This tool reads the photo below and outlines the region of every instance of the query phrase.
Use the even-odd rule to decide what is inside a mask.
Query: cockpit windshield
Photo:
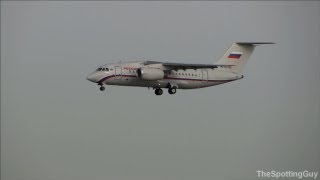
[[[98,68],[97,71],[109,71],[109,69],[107,68]]]

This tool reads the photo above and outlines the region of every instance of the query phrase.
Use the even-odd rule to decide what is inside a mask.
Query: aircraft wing
[[[188,69],[205,69],[210,68],[212,69],[220,67],[224,67],[229,68],[234,65],[226,65],[208,64],[196,64],[178,63],[160,62],[152,61],[149,61],[145,62],[145,65],[156,64],[161,64],[168,70]]]
[[[193,64],[177,63],[162,63],[162,65],[168,69],[176,70],[179,69],[205,69],[210,68],[212,69],[220,67],[228,67],[228,68],[232,66],[233,65],[224,65],[208,64]]]
[[[205,68],[215,68],[223,66],[229,67],[232,65],[224,65],[208,64],[194,64],[178,63],[162,63],[163,66],[174,69],[196,69],[200,68],[198,69]]]

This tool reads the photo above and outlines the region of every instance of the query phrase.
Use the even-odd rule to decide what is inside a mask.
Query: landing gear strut
[[[163,94],[163,90],[159,88],[156,88],[155,90],[155,94],[158,95],[162,95]]]

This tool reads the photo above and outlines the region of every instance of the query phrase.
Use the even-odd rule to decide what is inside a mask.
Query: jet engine
[[[164,78],[164,71],[160,69],[154,68],[149,68],[143,67],[138,69],[137,70],[137,75],[140,79],[145,80],[159,80]]]

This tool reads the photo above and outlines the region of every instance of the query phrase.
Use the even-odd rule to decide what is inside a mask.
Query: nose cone
[[[96,82],[97,80],[97,78],[95,74],[93,73],[89,75],[85,78],[88,80],[92,82]]]

